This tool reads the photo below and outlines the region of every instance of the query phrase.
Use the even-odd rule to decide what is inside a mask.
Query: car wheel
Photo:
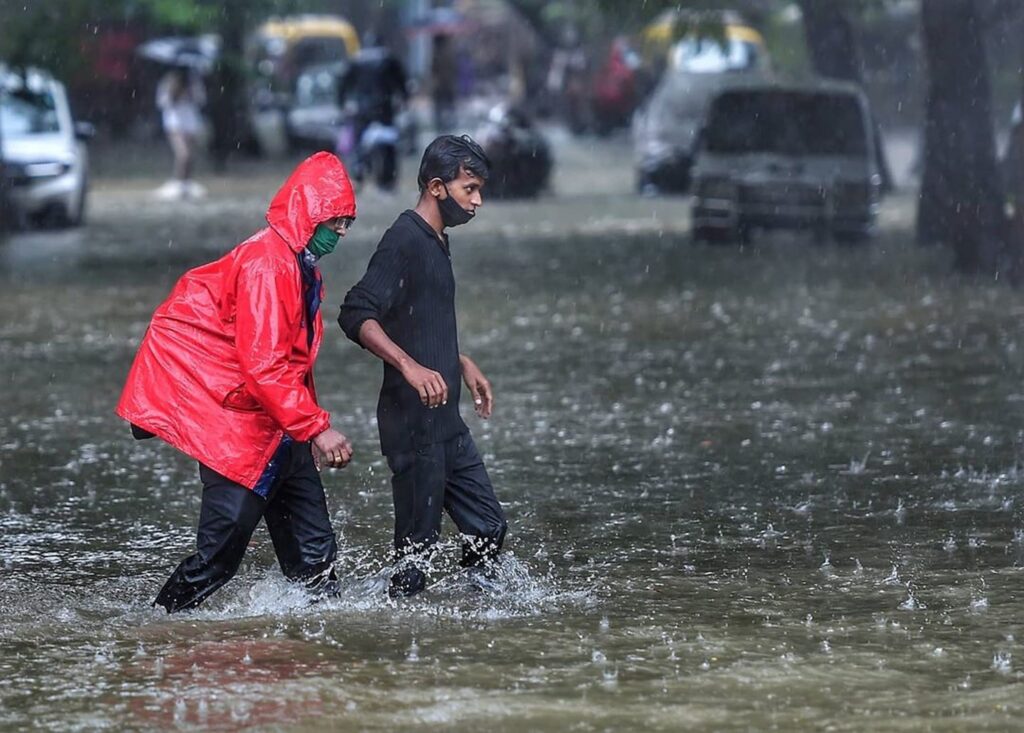
[[[85,223],[86,215],[88,191],[88,179],[84,177],[75,204],[74,211],[67,212],[66,222],[66,226],[71,227],[76,227],[81,226]]]

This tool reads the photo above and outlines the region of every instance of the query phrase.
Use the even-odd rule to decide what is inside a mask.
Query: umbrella
[[[219,53],[220,41],[214,34],[195,37],[168,37],[152,39],[138,46],[136,52],[140,57],[159,63],[171,66],[188,68],[207,74],[211,69]]]

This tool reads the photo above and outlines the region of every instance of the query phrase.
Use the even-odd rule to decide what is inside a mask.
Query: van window
[[[307,37],[299,40],[292,46],[292,62],[295,68],[301,69],[311,65],[345,60],[348,56],[347,48],[343,39],[331,36]]]
[[[711,152],[733,154],[763,152],[793,155],[840,155],[859,156],[867,153],[867,135],[861,107],[856,98],[849,94],[761,91],[725,92],[712,103],[706,126],[706,147]]]
[[[49,92],[38,92],[21,89],[16,91],[0,90],[0,128],[5,136],[16,137],[37,134],[55,133],[60,131],[59,122],[54,97]]]

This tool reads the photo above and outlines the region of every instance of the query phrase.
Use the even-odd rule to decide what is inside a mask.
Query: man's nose
[[[482,197],[479,193],[475,193],[471,196],[470,203],[476,207],[481,207],[483,202]]]

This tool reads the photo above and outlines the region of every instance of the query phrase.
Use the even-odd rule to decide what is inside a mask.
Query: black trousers
[[[443,512],[447,512],[464,538],[461,562],[463,567],[481,566],[500,552],[507,529],[507,520],[497,498],[483,462],[469,433],[465,432],[447,441],[419,447],[416,451],[386,456],[391,470],[395,519],[394,545],[398,558],[430,555],[439,539]],[[426,575],[413,562],[406,564],[393,578],[392,587],[409,596],[423,589],[426,583]]]
[[[262,518],[266,523],[282,571],[288,579],[309,582],[311,587],[326,581],[337,553],[336,539],[330,521],[321,479],[312,458],[310,444],[295,442],[286,448],[276,479],[265,499],[200,463],[200,475],[204,488],[197,534],[197,551],[182,561],[161,590],[153,604],[165,607],[169,613],[195,607],[232,578],[238,569],[253,532]]]

